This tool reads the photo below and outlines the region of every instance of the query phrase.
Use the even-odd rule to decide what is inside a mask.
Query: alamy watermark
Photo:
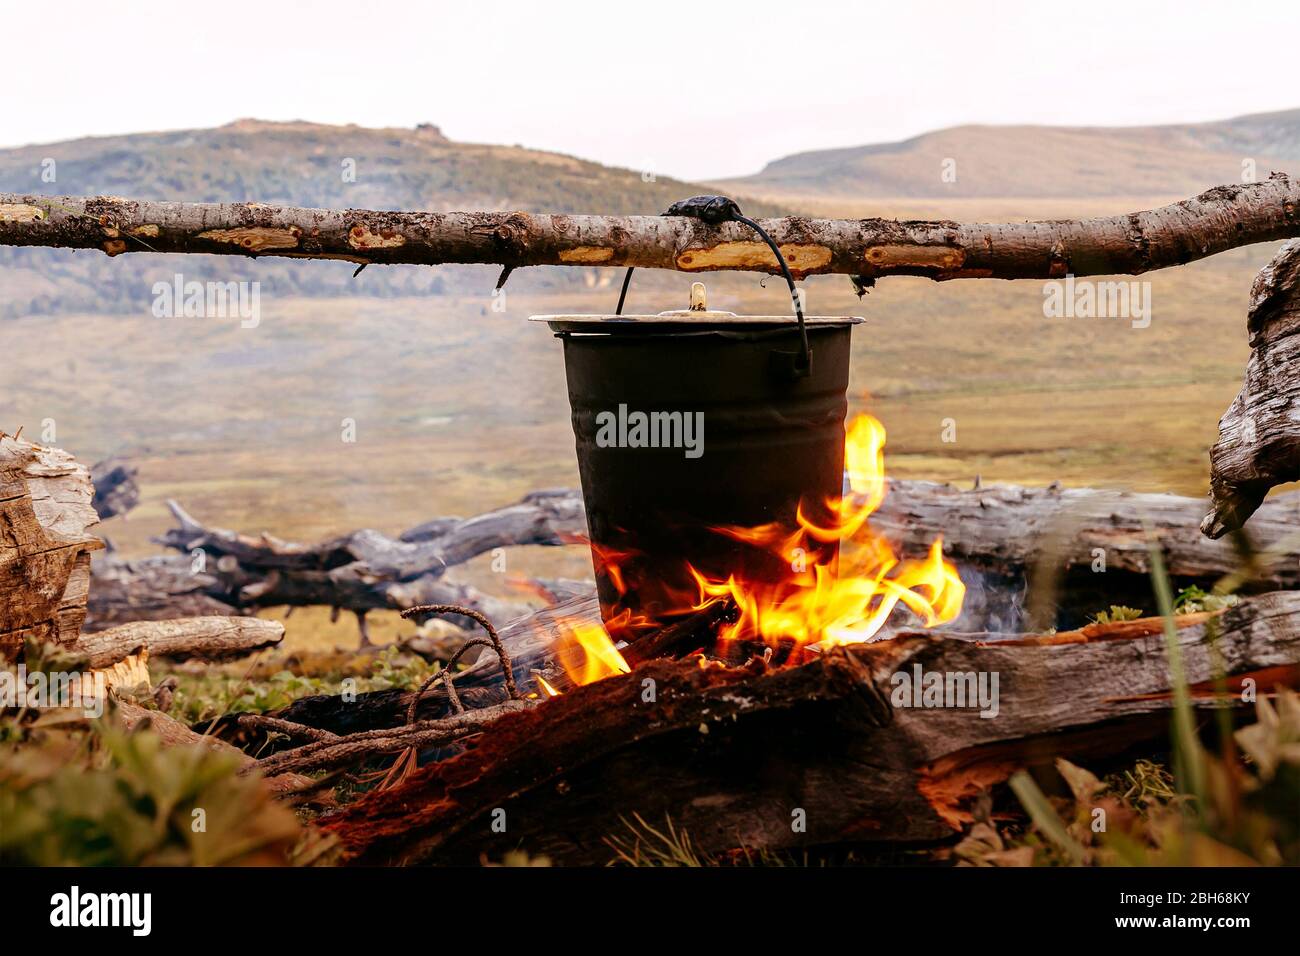
[[[39,671],[29,674],[25,664],[18,664],[16,670],[0,669],[0,709],[9,708],[22,709],[79,708],[85,717],[93,719],[103,715],[106,692],[104,674],[97,672],[88,673],[55,671],[47,672]]]
[[[239,318],[241,328],[256,328],[260,323],[260,281],[201,282],[196,280],[186,280],[183,274],[176,272],[172,282],[155,282],[152,288],[153,299],[152,314],[158,318]]]
[[[150,936],[152,895],[148,892],[81,892],[79,885],[72,885],[67,893],[55,893],[50,899],[51,911],[49,919],[50,925],[57,928],[94,927],[121,927],[131,929],[134,937]]]
[[[892,685],[891,702],[895,707],[924,709],[937,708],[979,708],[981,718],[995,718],[999,712],[999,672],[975,672],[925,671],[918,662],[910,671],[899,671],[890,676]]]
[[[627,404],[619,404],[617,411],[601,411],[594,417],[597,426],[596,445],[602,448],[682,448],[687,459],[698,459],[703,455],[704,432],[704,412],[629,411]]]
[[[1129,319],[1134,329],[1145,329],[1151,324],[1151,290],[1149,281],[1110,281],[1076,280],[1075,275],[1069,274],[1062,280],[1054,280],[1044,283],[1043,315],[1048,318],[1112,318]]]

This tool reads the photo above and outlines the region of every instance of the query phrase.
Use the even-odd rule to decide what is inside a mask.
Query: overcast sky
[[[789,152],[898,139],[939,127],[971,122],[1123,125],[1204,120],[1299,106],[1294,53],[1300,6],[1292,0],[1226,3],[1081,0],[1077,3],[830,0],[612,0],[589,2],[230,0],[210,3],[62,0],[58,4],[2,0],[7,85],[0,108],[0,145],[13,146],[89,135],[218,125],[240,117],[406,127],[431,121],[456,140],[526,145],[691,179],[746,174]]]

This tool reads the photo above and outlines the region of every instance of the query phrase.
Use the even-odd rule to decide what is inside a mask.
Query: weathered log
[[[984,789],[998,785],[1018,769],[1061,756],[1085,762],[1129,752],[1137,743],[1167,736],[1172,695],[1161,622],[1157,619],[1079,632],[994,642],[909,633],[891,641],[833,649],[802,666],[772,672],[756,660],[739,668],[701,667],[694,661],[655,661],[498,720],[465,752],[414,771],[402,782],[321,821],[322,829],[338,838],[345,861],[359,864],[470,863],[520,848],[564,864],[604,864],[614,855],[603,838],[622,835],[635,814],[654,825],[669,819],[705,855],[741,847],[784,850],[827,844],[944,840],[971,819],[969,801]],[[1264,693],[1280,681],[1300,681],[1300,592],[1280,592],[1251,599],[1210,621],[1203,614],[1178,622],[1177,643],[1198,706],[1241,705],[1240,697],[1214,698],[1215,659],[1221,659],[1235,689],[1249,676]],[[946,706],[930,707],[907,686],[929,674],[949,675]]]
[[[1202,531],[1214,539],[1239,528],[1256,513],[1271,487],[1300,479],[1300,421],[1294,412],[1300,393],[1300,285],[1300,241],[1286,242],[1275,258],[1257,276],[1252,287],[1247,326],[1251,351],[1243,386],[1219,422],[1219,437],[1210,452],[1212,509],[1202,522]]]
[[[129,622],[215,615],[234,615],[251,613],[248,609],[237,607],[228,597],[228,592],[214,574],[196,571],[191,557],[179,555],[162,555],[139,559],[124,559],[110,552],[94,555],[91,566],[93,584],[88,603],[88,614],[84,630],[89,632]]]
[[[0,193],[0,244],[100,249],[110,255],[138,251],[339,259],[360,263],[494,263],[512,267],[546,265],[649,267],[684,271],[735,270],[778,272],[776,260],[748,228],[731,222],[714,228],[687,217],[621,217],[511,213],[438,213],[305,209],[257,203],[206,204],[97,197],[52,197]],[[841,272],[870,280],[889,275],[912,275],[940,279],[976,277],[1048,279],[1067,275],[1135,274],[1195,260],[1239,246],[1300,236],[1300,184],[1277,172],[1265,182],[1220,186],[1180,203],[1129,215],[1068,221],[965,225],[949,221],[767,219],[760,222],[779,245],[795,276]]]
[[[471,518],[445,517],[421,524],[394,539],[368,528],[315,544],[288,542],[264,533],[256,536],[201,524],[174,501],[168,503],[178,525],[155,540],[182,555],[129,561],[106,556],[94,562],[96,585],[90,601],[91,627],[130,621],[216,613],[239,614],[256,607],[325,605],[363,615],[374,609],[404,609],[419,604],[455,603],[477,609],[495,620],[510,620],[528,612],[525,604],[488,595],[470,586],[443,580],[445,570],[499,547],[533,544],[556,545],[571,542],[585,527],[581,498],[572,491],[538,491],[511,505]]]
[[[1274,496],[1259,509],[1248,537],[1240,533],[1222,540],[1209,540],[1196,530],[1204,509],[1203,499],[1182,496],[1102,490],[985,485],[967,489],[921,481],[891,481],[883,504],[872,520],[872,527],[886,535],[900,554],[914,554],[942,535],[945,554],[956,564],[968,588],[962,616],[951,626],[968,630],[1014,630],[1034,626],[1076,627],[1092,613],[1118,603],[1154,611],[1149,575],[1150,541],[1159,542],[1168,572],[1180,588],[1195,584],[1208,591],[1227,575],[1241,575],[1240,590],[1246,593],[1300,586],[1300,541],[1292,537],[1300,498],[1292,494]],[[1028,606],[1035,599],[1040,602],[1031,621]]]
[[[74,648],[94,667],[102,667],[123,659],[142,648],[148,648],[150,658],[165,657],[180,659],[229,660],[277,644],[284,638],[283,623],[251,617],[207,616],[174,620],[132,622],[80,637]]]
[[[174,502],[168,503],[180,526],[157,539],[160,544],[189,554],[199,549],[214,559],[206,570],[216,579],[218,591],[208,590],[209,596],[229,595],[237,606],[328,605],[360,613],[381,608],[402,609],[424,603],[458,603],[478,609],[498,619],[523,613],[525,607],[485,595],[469,587],[439,580],[447,569],[500,546],[533,544],[554,545],[569,542],[582,527],[582,505],[571,495],[544,491],[531,494],[518,503],[469,519],[445,518],[419,526],[395,540],[368,528],[315,545],[291,543],[263,534],[256,537],[200,524]]]
[[[1169,572],[1177,584],[1209,587],[1252,561],[1243,539],[1211,541],[1194,531],[1204,506],[1197,498],[1100,490],[987,485],[964,489],[934,482],[895,480],[872,522],[902,554],[919,554],[940,534],[948,557],[956,562],[968,585],[966,609],[954,627],[965,630],[1017,630],[1026,626],[1024,612],[1030,576],[1039,571],[1058,572],[1066,578],[1055,600],[1056,624],[1069,627],[1112,603],[1150,608],[1148,528],[1161,545]],[[492,598],[440,578],[443,567],[487,548],[526,543],[560,545],[574,542],[585,523],[580,492],[552,490],[531,494],[517,504],[470,519],[436,518],[394,540],[366,530],[311,546],[203,526],[189,516],[161,539],[175,549],[204,548],[212,557],[199,572],[188,554],[129,561],[101,555],[94,562],[95,586],[90,600],[91,628],[128,621],[214,614],[239,614],[259,606],[318,604],[362,611],[382,607],[399,609],[419,603],[459,603],[478,609],[500,623],[526,614],[524,605]],[[1263,504],[1251,525],[1257,546],[1284,544],[1268,563],[1255,566],[1245,591],[1300,587],[1300,542],[1286,543],[1300,499],[1282,494]],[[590,598],[591,582],[562,582],[556,596]],[[594,603],[576,617],[593,619]],[[413,579],[384,578],[384,574],[415,574]],[[325,571],[320,567],[331,562],[345,562]]]
[[[86,615],[91,553],[104,545],[87,531],[100,520],[91,504],[94,492],[88,470],[63,451],[0,435],[0,655],[11,656],[20,651],[27,636],[67,644],[74,643]]]
[[[217,558],[229,556],[248,568],[287,571],[327,571],[361,562],[370,574],[399,581],[442,572],[497,547],[531,544],[551,545],[565,543],[575,533],[585,529],[581,500],[571,491],[541,491],[530,494],[518,503],[467,519],[440,518],[413,528],[395,539],[366,528],[316,545],[287,542],[265,533],[254,536],[201,524],[172,500],[167,503],[179,525],[156,539],[158,544],[188,553],[198,548]]]

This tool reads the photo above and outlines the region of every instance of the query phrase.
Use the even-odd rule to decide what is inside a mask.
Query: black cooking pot
[[[576,448],[603,619],[616,639],[631,622],[660,624],[696,601],[699,591],[687,564],[713,580],[741,574],[748,580],[779,582],[790,577],[792,557],[714,530],[720,527],[751,528],[775,522],[793,532],[800,501],[825,520],[824,502],[842,493],[851,329],[857,317],[808,317],[805,322],[812,359],[805,375],[797,360],[803,342],[792,316],[744,316],[704,309],[702,285],[695,284],[691,310],[647,315],[540,316],[563,342]],[[809,563],[834,560],[838,545],[829,542],[803,557]]]

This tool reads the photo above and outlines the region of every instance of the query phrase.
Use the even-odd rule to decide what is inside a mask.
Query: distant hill
[[[1257,179],[1265,179],[1272,169],[1293,170],[1300,166],[1300,109],[1208,123],[1136,127],[962,126],[932,132],[898,142],[799,153],[772,161],[758,174],[719,183],[734,190],[776,197],[833,199],[953,197],[970,198],[1015,197],[1190,196],[1213,185],[1243,180],[1243,160],[1254,159]],[[946,181],[942,174],[947,160],[954,160],[955,181]]]
[[[91,138],[0,150],[0,190],[74,195],[93,194],[215,202],[258,201],[306,206],[428,210],[501,209],[579,213],[657,213],[694,187],[660,176],[647,183],[639,172],[612,168],[573,157],[518,147],[453,142],[430,123],[412,129],[325,125],[305,122],[272,122],[245,119],[216,128]],[[57,183],[41,182],[42,159],[56,159]]]
[[[653,215],[684,196],[721,190],[745,199],[745,211],[764,216],[801,208],[821,214],[849,214],[861,200],[1021,200],[1067,197],[1077,206],[1097,197],[1125,197],[1125,209],[1191,195],[1219,183],[1242,181],[1244,159],[1254,159],[1256,177],[1300,167],[1300,109],[1209,123],[1142,127],[961,126],[929,133],[905,141],[800,153],[774,161],[756,175],[703,186],[518,146],[461,143],[449,139],[430,123],[407,129],[241,120],[217,128],[92,138],[0,150],[0,191],[210,201],[260,201],[308,206],[446,210],[469,209]],[[109,259],[97,251],[0,248],[0,318],[45,313],[147,311],[153,283],[183,272],[188,280],[261,280],[263,296],[418,295],[465,292],[488,294],[497,271],[493,268],[396,266],[370,269],[355,279],[350,263],[137,254]],[[523,269],[511,279],[511,289],[577,288],[613,282],[611,270]],[[938,215],[972,215],[970,204],[942,209]],[[955,182],[942,178],[946,160],[955,160]],[[41,179],[48,160],[54,160],[55,182]],[[647,274],[637,284],[657,281]]]
[[[431,124],[405,129],[240,120],[218,128],[102,137],[0,150],[0,191],[54,195],[114,195],[135,198],[221,202],[253,200],[316,207],[432,210],[513,210],[575,213],[658,214],[675,200],[706,191],[706,187],[537,150],[451,141]],[[152,283],[181,271],[200,279],[261,279],[265,294],[298,295],[363,294],[385,295],[433,294],[468,285],[491,287],[475,270],[409,266],[371,269],[354,281],[352,265],[337,262],[293,263],[271,259],[256,262],[222,257],[168,257],[134,254],[113,260],[93,251],[0,248],[0,316],[77,311],[130,311],[148,307]],[[580,281],[573,270],[531,270],[511,282],[570,283]],[[55,182],[41,180],[48,159],[54,160]],[[770,214],[776,207],[749,203],[747,211]]]

